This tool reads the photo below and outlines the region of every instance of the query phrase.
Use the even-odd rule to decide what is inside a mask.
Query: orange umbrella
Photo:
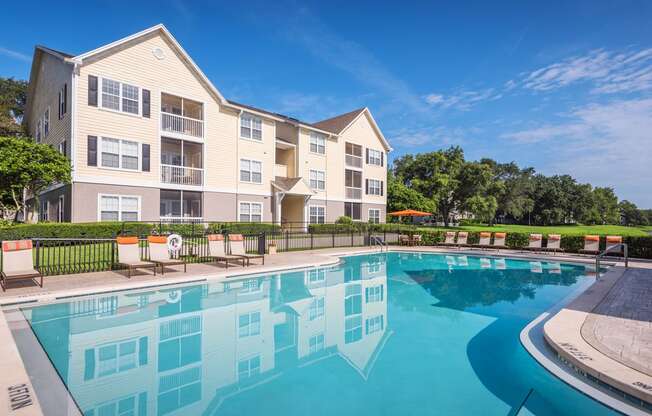
[[[431,216],[432,214],[430,213],[409,209],[407,210],[392,212],[387,215],[393,216],[404,217],[402,216],[420,217]]]

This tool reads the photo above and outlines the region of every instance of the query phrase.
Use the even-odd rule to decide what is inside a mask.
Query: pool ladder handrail
[[[381,238],[380,237],[371,235],[369,239],[370,247],[380,246],[380,250],[382,253],[383,249],[384,248],[386,252],[387,250],[388,252],[388,247],[385,241]]]
[[[606,247],[605,250],[596,255],[595,261],[596,273],[596,278],[600,279],[600,268],[601,270],[600,263],[602,258],[608,253],[613,251],[618,248],[622,249],[625,264],[625,268],[628,268],[628,245],[625,243],[617,243]]]

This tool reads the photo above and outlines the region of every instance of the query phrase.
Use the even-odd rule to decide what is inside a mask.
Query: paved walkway
[[[649,270],[635,269],[629,269],[624,274],[615,284],[607,295],[589,315],[582,326],[582,335],[586,341],[599,351],[611,358],[652,377],[652,274]]]

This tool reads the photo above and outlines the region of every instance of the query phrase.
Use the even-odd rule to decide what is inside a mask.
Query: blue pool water
[[[344,258],[343,264],[328,268],[293,271],[219,283],[199,284],[178,288],[163,287],[147,292],[120,292],[22,310],[74,399],[86,416],[205,415],[506,415],[515,413],[530,390],[534,389],[519,414],[554,415],[605,415],[613,412],[561,382],[537,364],[521,346],[518,334],[530,321],[568,295],[591,283],[583,266],[465,256],[406,253],[387,253]]]

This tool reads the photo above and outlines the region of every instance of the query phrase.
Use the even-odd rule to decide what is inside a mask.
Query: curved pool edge
[[[593,286],[595,282],[574,292],[537,317],[522,329],[519,336],[521,344],[530,355],[545,369],[563,382],[587,396],[614,410],[627,415],[640,416],[651,415],[643,409],[627,402],[624,397],[618,396],[627,393],[616,392],[591,380],[580,373],[561,359],[558,351],[550,345],[544,330],[544,326],[561,311]]]

